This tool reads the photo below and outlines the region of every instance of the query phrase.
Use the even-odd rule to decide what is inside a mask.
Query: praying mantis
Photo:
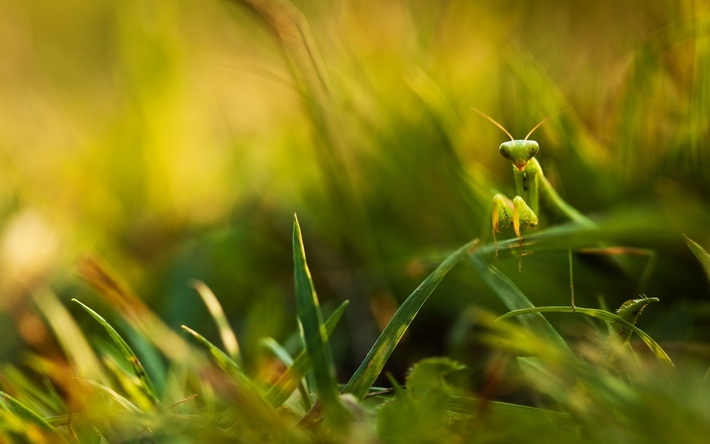
[[[512,200],[500,193],[494,195],[491,215],[492,233],[497,255],[497,246],[496,233],[507,227],[512,227],[522,246],[522,229],[537,226],[539,222],[540,201],[545,200],[548,207],[564,219],[583,227],[596,228],[596,224],[562,199],[545,176],[539,162],[535,157],[539,151],[539,143],[528,138],[544,123],[566,109],[566,107],[548,116],[534,126],[522,140],[514,138],[502,125],[486,114],[475,108],[473,110],[488,120],[504,132],[511,139],[500,145],[499,152],[506,159],[511,162],[515,183],[516,195]],[[644,249],[618,248],[607,250],[611,254],[639,254],[649,256],[649,260],[641,278],[641,288],[651,272],[655,258],[653,252]],[[572,255],[569,249],[570,273],[571,305],[574,310],[574,287],[572,283]],[[603,253],[605,248],[599,249],[586,249],[587,252]],[[519,262],[519,271],[522,263]]]
[[[564,108],[547,117],[534,126],[522,140],[516,139],[499,123],[478,109],[474,110],[499,128],[509,136],[511,140],[502,143],[499,148],[500,154],[512,164],[516,190],[516,195],[512,200],[501,194],[493,195],[492,226],[493,241],[496,242],[496,232],[500,232],[501,228],[512,226],[517,237],[522,240],[521,230],[527,227],[537,226],[539,220],[538,216],[540,199],[545,199],[551,208],[564,218],[583,226],[597,227],[592,221],[563,200],[544,175],[540,164],[535,156],[539,151],[539,143],[529,139],[533,132],[548,120],[555,116],[565,109]]]

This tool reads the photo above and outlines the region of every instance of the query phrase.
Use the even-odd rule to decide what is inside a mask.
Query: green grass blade
[[[281,405],[297,387],[299,383],[306,373],[311,367],[311,363],[305,350],[295,358],[288,369],[278,380],[275,384],[270,387],[265,396],[268,402],[274,407]],[[326,331],[330,335],[346,310],[349,301],[345,301],[334,311],[325,323]]]
[[[208,286],[203,281],[195,281],[193,287],[203,300],[218,328],[222,342],[229,356],[236,362],[240,363],[240,347],[236,336],[229,323],[217,298]]]
[[[449,400],[448,407],[451,411],[476,417],[485,412],[487,422],[501,424],[515,424],[514,430],[521,430],[527,426],[533,429],[539,428],[541,424],[553,424],[555,430],[560,432],[560,437],[569,439],[576,436],[579,432],[579,427],[574,418],[570,413],[517,404],[458,396],[452,396]]]
[[[300,228],[297,217],[294,215],[293,236],[293,247],[294,275],[297,311],[299,319],[302,324],[307,353],[311,361],[318,395],[327,413],[332,414],[335,418],[342,417],[345,411],[338,398],[338,392],[334,366],[328,342],[328,335],[322,319],[319,303],[306,261],[305,252]]]
[[[259,345],[267,350],[276,357],[283,363],[287,366],[291,366],[293,363],[293,358],[284,347],[280,344],[274,339],[270,337],[265,337],[267,338],[263,338],[259,341]]]
[[[387,361],[414,318],[425,302],[447,273],[457,264],[462,261],[478,241],[474,240],[468,243],[447,257],[417,288],[402,304],[397,310],[372,347],[354,374],[343,389],[343,393],[349,393],[361,400],[365,397],[374,381],[378,377]]]
[[[560,224],[524,235],[522,248],[527,253],[533,253],[553,251],[566,252],[570,249],[575,250],[603,245],[623,245],[630,239],[644,239],[653,238],[658,241],[663,240],[673,241],[673,233],[660,229],[668,222],[652,214],[645,214],[633,220],[628,221],[622,224],[618,222],[597,227],[593,227],[571,223]],[[497,246],[491,242],[480,246],[477,250],[477,256],[492,256],[497,253],[498,257],[502,259],[513,258],[518,259],[521,247],[519,238],[514,237],[497,242]]]
[[[701,264],[709,281],[710,281],[710,254],[700,245],[686,236],[684,236],[689,247],[698,260]]]
[[[141,362],[131,347],[111,325],[100,315],[92,309],[76,299],[71,300],[78,304],[100,324],[106,330],[113,341],[126,359],[131,364],[134,373],[141,382],[141,386],[143,390],[156,406],[160,406],[160,402],[151,380]]]
[[[84,378],[104,382],[106,378],[98,358],[85,336],[68,311],[51,290],[40,290],[34,299],[37,306],[56,336],[66,357],[78,376]]]
[[[508,309],[513,310],[530,309],[534,309],[535,307],[516,285],[495,267],[485,261],[482,257],[477,254],[473,254],[469,258],[471,262],[486,283],[491,287]],[[560,349],[570,351],[562,336],[556,331],[543,315],[538,312],[532,310],[521,314],[520,318],[520,322],[539,337],[547,340],[547,341],[560,347]]]
[[[268,338],[263,338],[259,344],[268,350],[289,368],[293,365],[293,359],[286,349],[280,345],[277,341],[270,337]],[[298,381],[298,388],[301,398],[302,403],[306,411],[312,408],[311,398],[308,393],[305,386],[302,381]]]
[[[200,355],[195,353],[187,342],[161,319],[114,274],[105,266],[95,258],[89,256],[81,259],[78,263],[78,270],[83,279],[88,283],[138,332],[149,342],[156,346],[162,353],[172,361],[194,368],[198,368],[205,363],[199,361]]]
[[[200,334],[186,326],[182,324],[181,328],[189,334],[205,347],[217,365],[226,373],[230,375],[238,374],[242,374],[242,371],[239,365],[224,352]]]
[[[25,399],[29,398],[38,406],[52,412],[61,411],[66,408],[65,402],[54,386],[50,383],[48,379],[44,380],[42,385],[37,384],[37,381],[30,376],[30,373],[11,364],[3,363],[0,366],[0,380],[2,385],[6,387],[12,387],[13,393],[22,393]],[[31,368],[31,355],[27,355],[24,362]]]
[[[110,397],[127,410],[134,413],[138,413],[141,412],[141,409],[126,398],[121,395],[111,388],[97,382],[90,380],[83,380],[88,384],[104,392]]]
[[[266,400],[261,391],[254,382],[245,375],[239,366],[228,355],[197,332],[183,325],[182,328],[208,350],[213,359],[222,370],[234,380],[234,391],[229,393],[234,398],[234,406],[245,417],[244,421],[251,427],[267,429],[272,435],[283,437],[281,441],[275,438],[278,442],[299,442],[295,433],[290,426]]]
[[[574,310],[568,306],[549,306],[547,307],[536,307],[514,310],[499,317],[498,319],[505,319],[528,314],[545,312],[564,313],[578,313],[613,323],[621,325],[631,330],[638,335],[654,354],[659,361],[672,367],[675,367],[672,361],[659,344],[646,333],[631,323],[622,318],[616,314],[605,310],[584,308],[578,307]],[[653,302],[658,301],[658,298],[648,298],[649,302]]]
[[[10,412],[18,417],[22,420],[28,423],[34,424],[44,431],[56,433],[56,429],[38,414],[28,407],[5,392],[0,391],[0,405]]]

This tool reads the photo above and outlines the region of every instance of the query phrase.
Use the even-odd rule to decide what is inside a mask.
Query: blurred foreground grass
[[[543,117],[569,104],[571,108],[536,131],[543,168],[567,201],[599,222],[620,244],[656,250],[658,262],[645,293],[660,300],[639,320],[654,338],[692,360],[708,360],[708,281],[681,234],[709,247],[710,203],[710,90],[705,73],[710,72],[710,12],[704,2],[498,2],[487,6],[469,2],[293,2],[251,2],[65,1],[0,2],[0,283],[4,361],[18,360],[27,348],[44,351],[53,347],[39,332],[33,298],[51,286],[64,301],[72,297],[103,304],[75,277],[75,257],[93,253],[105,259],[172,328],[187,323],[213,340],[218,335],[189,283],[192,278],[207,282],[219,298],[242,343],[245,365],[256,372],[266,359],[258,344],[263,336],[295,341],[290,228],[294,211],[301,216],[314,282],[326,307],[350,299],[341,334],[333,338],[334,360],[343,380],[353,372],[396,307],[448,250],[489,232],[490,199],[495,189],[512,194],[510,167],[496,151],[505,136],[469,108],[483,109],[520,138]],[[458,267],[413,323],[388,368],[398,376],[420,357],[448,353],[472,362],[465,309],[473,305],[502,312],[503,306],[471,268]],[[496,263],[536,305],[560,305],[569,300],[567,256],[562,248],[525,257],[521,274],[513,258]],[[600,293],[612,307],[635,296],[636,281],[609,274],[581,260],[574,261],[578,305],[597,306]]]

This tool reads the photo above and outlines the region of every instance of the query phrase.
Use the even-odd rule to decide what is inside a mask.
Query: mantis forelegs
[[[508,226],[512,226],[517,237],[522,240],[521,230],[526,227],[530,226],[534,226],[538,224],[538,217],[521,196],[516,196],[512,201],[500,193],[493,196],[492,225],[492,231],[494,242],[497,244],[495,233]]]

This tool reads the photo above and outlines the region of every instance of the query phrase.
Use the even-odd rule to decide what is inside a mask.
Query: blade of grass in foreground
[[[34,424],[44,431],[53,433],[57,433],[56,429],[46,421],[38,414],[28,407],[5,392],[0,391],[0,406],[17,416],[28,424]]]
[[[259,345],[267,350],[280,360],[284,364],[289,368],[293,365],[293,358],[287,350],[283,347],[277,341],[270,337],[266,337],[259,340]],[[300,396],[302,405],[304,406],[304,410],[309,411],[312,407],[311,398],[302,380],[299,380],[297,386]],[[273,388],[274,384],[270,387]],[[269,401],[267,397],[267,402]]]
[[[403,336],[410,324],[430,295],[447,273],[467,255],[479,241],[475,240],[468,243],[450,255],[439,265],[399,307],[372,347],[359,367],[343,389],[343,393],[350,393],[359,400],[363,399],[376,379],[379,375],[388,359]]]
[[[82,278],[88,283],[114,308],[121,314],[123,318],[147,340],[154,345],[167,357],[171,360],[192,368],[198,368],[204,363],[199,361],[199,357],[185,340],[169,327],[139,298],[115,275],[95,257],[87,256],[80,259],[77,264],[77,268]]]
[[[294,275],[297,311],[303,330],[307,352],[312,364],[318,397],[328,415],[338,422],[345,417],[346,412],[339,400],[334,367],[326,329],[322,319],[319,303],[306,261],[305,252],[300,228],[297,216],[294,215],[293,234],[293,247]]]
[[[298,386],[299,382],[310,368],[311,363],[304,349],[294,360],[292,364],[284,374],[280,377],[276,383],[271,386],[265,395],[266,400],[274,407],[281,405]],[[325,323],[325,327],[328,335],[330,335],[347,308],[348,302],[345,301],[334,311]]]
[[[536,426],[542,423],[553,423],[555,431],[559,432],[559,439],[569,439],[579,433],[579,427],[574,418],[570,413],[517,404],[458,396],[453,396],[449,399],[448,408],[452,411],[469,415],[475,417],[485,413],[487,423],[514,424],[518,427],[526,423]]]
[[[203,300],[218,328],[224,347],[228,354],[235,362],[240,363],[240,349],[238,341],[234,332],[231,327],[217,298],[208,286],[203,281],[194,281],[193,287]]]
[[[498,319],[505,319],[533,313],[547,312],[564,313],[578,313],[582,314],[609,322],[617,323],[631,330],[638,335],[654,354],[659,361],[672,367],[675,367],[672,361],[659,344],[654,341],[650,336],[631,323],[611,312],[605,310],[584,308],[578,307],[574,310],[568,306],[550,306],[548,307],[533,307],[524,309],[514,310],[499,317]],[[648,298],[649,303],[659,300],[656,298]]]
[[[126,410],[133,413],[140,413],[141,409],[125,397],[121,395],[113,389],[109,387],[94,381],[90,380],[84,380],[84,382],[100,390],[108,395],[112,399],[113,399]]]
[[[487,262],[477,254],[470,255],[471,262],[484,280],[494,291],[509,310],[532,309],[520,315],[520,322],[540,338],[545,339],[549,342],[558,346],[562,350],[570,351],[564,340],[542,314],[533,310],[535,307],[516,285],[495,267]]]
[[[107,377],[94,350],[81,330],[69,312],[50,289],[41,289],[35,296],[36,305],[53,331],[67,359],[79,377],[102,382],[107,382]]]
[[[205,347],[219,367],[234,380],[233,391],[224,394],[233,397],[233,404],[244,417],[244,422],[252,427],[271,431],[275,441],[280,442],[300,442],[297,435],[288,423],[281,418],[275,409],[267,402],[259,388],[241,369],[229,356],[197,332],[183,325],[182,328]]]
[[[160,402],[153,385],[142,364],[133,350],[129,345],[111,325],[100,315],[92,309],[76,299],[71,300],[78,304],[98,322],[108,333],[123,355],[130,363],[135,374],[141,382],[143,390],[151,400],[155,406],[160,406]]]
[[[238,364],[220,349],[200,334],[186,326],[182,324],[181,328],[195,339],[206,348],[217,365],[226,373],[230,375],[243,375],[242,371]]]
[[[700,245],[686,236],[684,236],[687,244],[693,253],[701,264],[709,281],[710,281],[710,254]]]

